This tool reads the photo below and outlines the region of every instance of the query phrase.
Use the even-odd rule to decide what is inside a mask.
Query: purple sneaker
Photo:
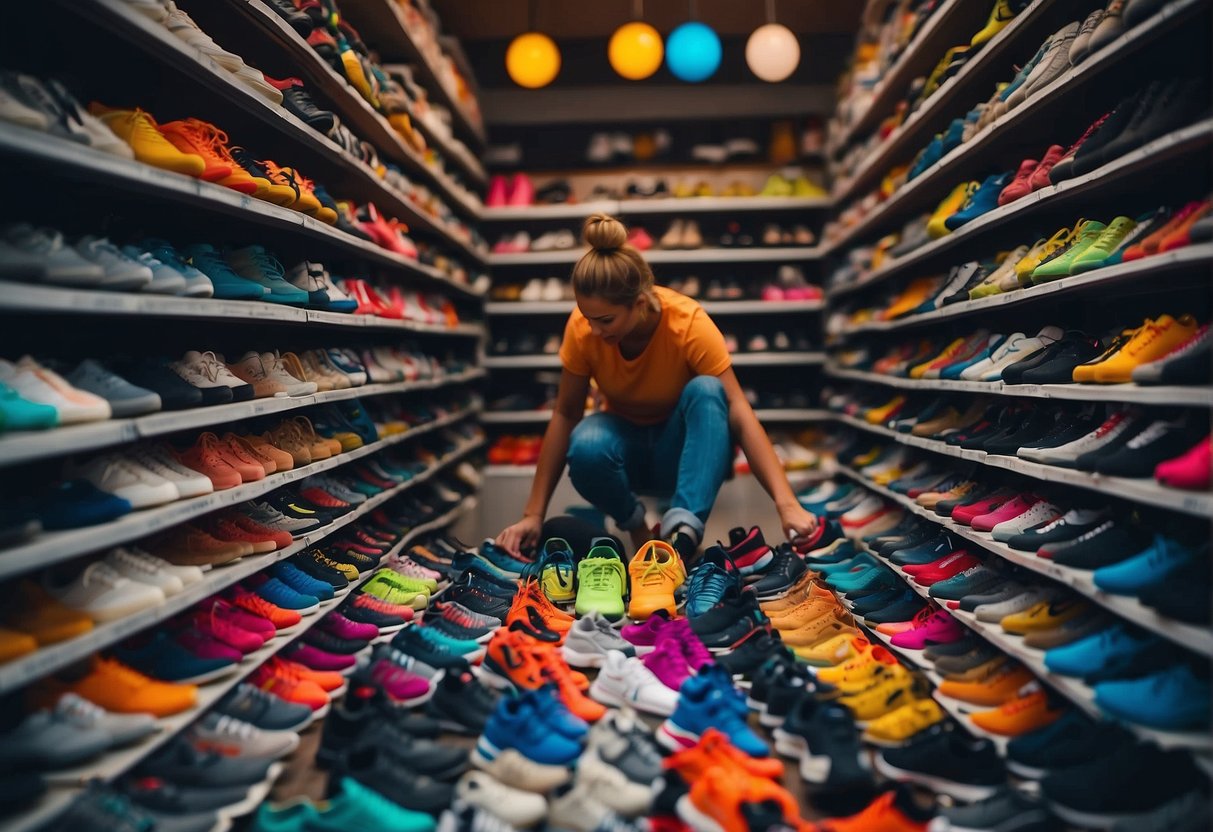
[[[638,656],[642,656],[653,651],[657,644],[661,634],[671,622],[667,612],[663,610],[658,610],[642,623],[624,626],[620,631],[623,638],[634,646]]]
[[[180,645],[199,658],[211,660],[225,660],[232,664],[239,663],[245,656],[240,650],[223,643],[195,628],[191,627],[182,630],[174,635],[174,640]]]
[[[324,618],[320,624],[321,628],[335,636],[344,639],[360,641],[369,641],[377,638],[380,634],[379,628],[373,624],[357,622],[351,620],[338,612],[332,612]]]
[[[935,644],[946,644],[959,640],[967,634],[967,629],[953,618],[949,613],[943,610],[938,610],[918,626],[893,636],[890,643],[897,647],[919,650]]]
[[[706,648],[692,629],[688,619],[682,618],[670,623],[669,635],[664,636],[677,641],[684,657],[693,672],[697,673],[705,667],[714,663],[714,659],[710,651]]]
[[[331,653],[311,645],[300,642],[295,642],[281,653],[284,657],[317,671],[335,671],[344,673],[353,670],[357,662],[355,655]]]
[[[386,659],[381,659],[374,662],[369,668],[369,677],[386,695],[391,704],[401,707],[410,707],[426,702],[435,690],[435,685],[425,678],[413,673]]]
[[[661,639],[656,648],[644,656],[642,660],[645,666],[649,670],[668,688],[677,692],[683,683],[691,676],[691,671],[678,640],[666,637]]]

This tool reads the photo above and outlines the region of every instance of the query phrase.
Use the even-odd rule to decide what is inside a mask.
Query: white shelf
[[[599,212],[625,216],[709,213],[727,212],[728,213],[828,209],[835,203],[828,197],[756,197],[710,197],[603,200],[581,204],[536,205],[484,208],[480,215],[482,220],[523,222],[558,219],[581,220],[593,213]]]
[[[1108,476],[1036,463],[1014,457],[987,455],[984,451],[966,450],[938,441],[900,433],[844,414],[835,414],[834,418],[859,429],[891,438],[899,443],[1013,472],[1042,481],[1064,484],[1205,518],[1213,517],[1213,494],[1169,489],[1147,478],[1138,479]]]
[[[901,212],[916,194],[920,202],[926,194],[940,192],[960,178],[956,170],[983,151],[988,151],[993,143],[1048,106],[1053,106],[1059,97],[1071,93],[1081,83],[1106,70],[1183,19],[1202,5],[1200,0],[1176,0],[1143,23],[1132,28],[1116,41],[1065,72],[1047,86],[1037,91],[1023,103],[1003,115],[965,143],[961,144],[928,170],[901,188],[857,223],[822,244],[828,253],[850,248],[858,238],[901,216]],[[929,244],[886,266],[891,269],[922,258],[923,249],[930,249],[933,244]],[[1047,188],[1006,207],[1030,205],[1037,196],[1054,189]],[[1145,157],[1137,157],[1137,163],[1155,161]],[[999,214],[1006,209],[998,209],[990,214]],[[942,240],[954,238],[957,234],[950,234]]]
[[[348,256],[360,257],[375,265],[389,267],[474,298],[481,297],[468,286],[454,281],[438,270],[395,254],[296,211],[256,199],[221,186],[111,155],[59,137],[0,122],[0,152],[72,172],[80,177],[135,193],[142,193],[200,210],[228,214],[251,225],[290,231],[339,249]]]
[[[479,262],[483,260],[483,254],[442,221],[421,211],[407,196],[396,191],[363,161],[354,157],[327,137],[309,127],[284,108],[274,105],[242,83],[207,56],[170,32],[167,27],[143,15],[121,0],[95,0],[79,7],[82,13],[120,36],[128,37],[139,47],[175,66],[196,66],[199,71],[187,74],[214,90],[228,101],[263,121],[311,152],[338,166],[351,184],[389,213],[396,213],[414,229],[421,229],[437,236],[458,252]]]
[[[482,413],[479,420],[485,424],[513,424],[518,425],[529,424],[540,425],[547,424],[553,415],[553,411],[541,410],[527,410],[523,411],[499,411]],[[755,414],[761,422],[781,422],[814,421],[832,418],[832,414],[825,410],[805,408],[786,408],[782,409],[755,409]]]
[[[203,599],[223,591],[239,581],[316,544],[348,525],[367,515],[385,502],[429,480],[448,466],[464,458],[484,444],[483,439],[468,443],[412,478],[371,498],[331,524],[298,538],[290,547],[267,554],[242,558],[228,565],[216,567],[205,573],[204,580],[156,607],[98,626],[79,637],[49,646],[0,666],[0,694],[14,690],[78,661],[127,637],[164,621]]]
[[[1048,210],[1076,195],[1090,200],[1099,192],[1117,185],[1127,178],[1140,175],[1144,169],[1168,163],[1175,164],[1177,158],[1207,147],[1213,139],[1213,119],[1207,119],[1161,137],[1088,173],[1036,191],[1025,197],[981,215],[958,230],[927,243],[871,272],[853,284],[828,290],[827,295],[833,298],[873,285],[973,239],[1012,220],[1028,216],[1043,203]]]
[[[824,308],[824,300],[785,301],[742,300],[737,301],[698,300],[705,311],[712,315],[769,314],[783,314],[818,311]],[[566,315],[572,312],[575,306],[574,301],[501,301],[485,303],[486,314],[493,315],[528,315],[539,314]]]
[[[1000,381],[988,382],[936,379],[914,379],[884,375],[867,371],[847,370],[827,365],[826,374],[833,377],[912,390],[937,390],[1016,397],[1017,396],[1065,400],[1119,402],[1173,406],[1180,405],[1202,407],[1213,407],[1213,388],[1189,386],[1139,385],[1134,383],[1116,384],[1010,384]]]
[[[733,366],[743,367],[758,366],[775,366],[817,364],[823,364],[825,360],[825,353],[817,351],[789,351],[787,352],[769,352],[732,354],[731,359]]]
[[[1096,587],[1092,579],[1092,572],[1063,566],[1029,552],[1014,549],[994,539],[990,534],[978,531],[918,505],[914,500],[869,480],[859,471],[840,465],[838,471],[915,514],[1007,561],[1023,567],[1072,589],[1126,620],[1175,642],[1183,647],[1213,658],[1213,631],[1166,617],[1132,597],[1109,594]]]
[[[479,411],[476,406],[403,433],[392,435],[357,449],[232,488],[150,509],[132,512],[107,523],[69,530],[43,532],[28,542],[0,551],[0,578],[22,573],[153,534],[196,517],[258,497],[291,483],[341,466],[473,415]]]
[[[483,359],[482,366],[488,369],[559,369],[562,365],[558,355],[524,355],[488,356]]]
[[[264,322],[321,325],[347,328],[391,330],[417,334],[480,337],[486,332],[480,323],[461,323],[454,327],[365,315],[299,308],[261,301],[242,301],[82,289],[5,281],[0,278],[0,309],[28,312],[111,315],[122,314],[191,318],[225,321]]]
[[[1056,301],[1058,296],[1115,289],[1123,285],[1130,289],[1140,289],[1145,281],[1183,270],[1195,271],[1197,266],[1206,271],[1213,258],[1213,243],[1199,243],[1190,246],[1078,275],[1070,276],[1009,292],[951,304],[940,309],[887,321],[872,321],[845,326],[833,334],[846,336],[868,332],[882,332],[908,328],[954,318],[1043,300]]]
[[[761,422],[782,422],[815,421],[827,420],[832,418],[832,414],[827,410],[811,408],[780,408],[778,409],[755,409],[755,414]]]
[[[263,647],[245,657],[230,675],[211,683],[199,686],[196,706],[188,711],[159,720],[160,731],[139,744],[107,754],[99,760],[75,769],[46,773],[49,791],[35,806],[23,813],[6,820],[4,832],[34,832],[60,813],[95,780],[112,781],[133,768],[187,728],[217,704],[223,697],[240,684],[267,660],[301,637],[324,618],[338,603],[376,573],[372,570],[360,577],[316,614],[305,619],[297,631],[273,639]],[[461,504],[442,516],[410,531],[390,550],[389,555],[397,553],[426,533],[448,525],[474,504],[474,498],[467,498]],[[263,798],[268,795],[268,783]]]
[[[477,380],[487,375],[482,368],[460,374],[431,380],[374,384],[299,397],[270,398],[178,411],[165,411],[127,419],[117,419],[39,431],[7,432],[0,434],[0,467],[33,460],[82,452],[185,430],[232,423],[255,417],[349,399],[436,389]]]
[[[821,255],[818,247],[812,246],[790,247],[766,247],[757,246],[744,248],[719,248],[715,247],[673,250],[651,249],[642,253],[649,263],[734,263],[757,262],[801,262],[818,259]],[[585,252],[581,247],[570,250],[565,250],[508,254],[491,254],[487,262],[492,266],[555,265],[576,263]]]

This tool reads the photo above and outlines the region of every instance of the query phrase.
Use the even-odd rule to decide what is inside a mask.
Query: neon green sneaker
[[[385,567],[377,571],[362,587],[362,592],[392,604],[408,606],[416,610],[423,609],[429,604],[429,587],[421,581],[403,576]]]
[[[1042,262],[1032,270],[1030,281],[1034,285],[1069,275],[1072,262],[1098,240],[1107,227],[1104,223],[1093,220],[1089,220],[1076,229],[1068,244],[1061,249],[1059,254],[1051,259]]]
[[[1071,274],[1077,274],[1096,269],[1119,262],[1113,258],[1125,239],[1138,225],[1137,221],[1126,216],[1118,216],[1111,221],[1108,226],[1090,246],[1080,255],[1075,257],[1071,265]]]
[[[578,583],[575,611],[579,617],[596,611],[606,618],[613,621],[622,618],[625,612],[624,599],[627,583],[627,575],[624,563],[615,550],[606,546],[595,546],[578,565]]]
[[[551,538],[545,542],[541,557],[542,565],[541,570],[543,590],[548,599],[556,603],[566,603],[574,601],[576,597],[574,565],[575,557],[572,548],[566,540],[559,538]]]

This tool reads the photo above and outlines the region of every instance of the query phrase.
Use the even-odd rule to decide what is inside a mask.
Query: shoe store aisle
[[[1203,832],[1213,826],[1213,592],[1210,416],[1213,400],[1211,0],[898,0],[702,3],[433,0],[43,0],[9,7],[0,80],[0,145],[12,193],[0,220],[0,832],[345,832],[1069,832]],[[618,217],[661,288],[696,301],[720,331],[734,372],[815,530],[784,543],[780,516],[738,445],[697,552],[685,559],[655,525],[670,497],[636,483],[654,539],[637,548],[596,510],[563,476],[536,547],[515,555],[492,540],[521,516],[556,399],[586,217]],[[584,411],[600,412],[606,395],[591,386]]]

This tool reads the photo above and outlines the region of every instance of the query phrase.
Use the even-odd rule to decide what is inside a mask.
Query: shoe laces
[[[717,600],[723,596],[729,587],[735,583],[731,575],[714,564],[703,564],[691,575],[687,592],[689,598],[698,598],[703,595]]]
[[[259,246],[253,246],[249,258],[256,267],[264,274],[268,274],[271,278],[280,280],[284,279],[285,270],[282,264],[271,254],[265,249]]]
[[[1065,152],[1062,156],[1062,159],[1070,156],[1090,138],[1104,123],[1115,111],[1110,111],[1102,116],[1089,126],[1080,137]]]
[[[221,441],[216,434],[209,432],[205,432],[199,437],[197,445],[203,462],[209,465],[217,465],[226,462],[222,457],[223,448]]]
[[[178,129],[183,132],[198,145],[225,162],[235,163],[235,159],[231,155],[227,146],[229,139],[225,132],[211,124],[194,118],[188,118],[178,123]]]
[[[256,727],[243,721],[227,715],[220,715],[213,729],[214,733],[230,736],[238,737],[242,739],[255,739],[261,732]]]
[[[156,122],[153,116],[141,108],[135,108],[125,118],[133,124],[132,138],[156,142],[164,143],[168,141],[159,130]]]

